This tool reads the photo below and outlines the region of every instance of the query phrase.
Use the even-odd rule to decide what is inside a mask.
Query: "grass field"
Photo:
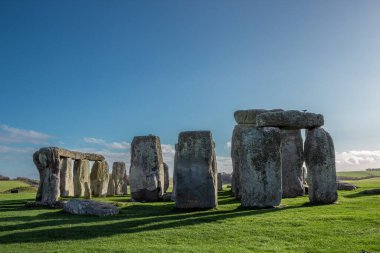
[[[337,176],[340,177],[346,178],[361,179],[371,177],[380,177],[380,171],[348,171],[346,172],[337,172]]]
[[[22,189],[30,187],[29,185],[23,182],[19,181],[10,180],[8,181],[0,181],[0,193],[2,193],[8,191],[12,189],[18,188],[22,188]]]
[[[117,197],[102,199],[117,203],[121,211],[119,215],[111,217],[73,216],[56,209],[28,208],[23,207],[25,201],[33,199],[35,195],[30,193],[12,194],[0,194],[0,252],[359,252],[363,249],[372,252],[380,252],[380,196],[360,194],[367,189],[380,188],[380,178],[355,181],[361,188],[354,191],[339,191],[339,204],[316,206],[308,205],[307,197],[284,199],[280,208],[259,210],[242,209],[239,203],[229,196],[228,190],[219,193],[219,206],[218,210],[183,212],[174,210],[172,202],[148,203],[129,203],[129,197]]]

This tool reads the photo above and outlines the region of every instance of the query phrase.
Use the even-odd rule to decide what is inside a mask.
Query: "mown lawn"
[[[105,200],[116,202],[122,212],[117,216],[101,218],[97,217],[69,215],[60,210],[22,207],[25,201],[33,199],[34,195],[29,193],[15,194],[0,194],[0,252],[359,252],[363,249],[372,252],[380,252],[380,195],[366,195],[360,193],[367,189],[380,188],[380,178],[374,179],[355,181],[361,187],[355,191],[339,191],[339,203],[334,205],[314,206],[308,205],[307,197],[283,200],[280,208],[260,210],[241,209],[239,204],[230,197],[227,189],[219,194],[219,209],[206,211],[184,212],[174,210],[172,202],[148,203],[130,203],[128,197],[113,197]]]

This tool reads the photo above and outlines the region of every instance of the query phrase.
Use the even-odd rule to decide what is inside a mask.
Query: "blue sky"
[[[31,153],[42,146],[55,145],[70,149],[102,152],[110,160],[124,160],[129,164],[129,144],[136,135],[154,134],[160,136],[165,151],[164,155],[170,164],[179,132],[187,130],[212,130],[217,146],[220,170],[228,171],[230,167],[228,143],[234,126],[233,112],[238,109],[263,108],[303,109],[324,114],[327,129],[334,138],[339,170],[349,170],[380,166],[380,119],[378,111],[380,107],[380,1],[168,1],[0,1],[0,173],[12,176],[37,176],[36,170],[32,162]]]

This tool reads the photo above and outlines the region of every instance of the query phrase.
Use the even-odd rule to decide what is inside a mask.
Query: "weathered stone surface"
[[[129,176],[129,179],[132,197],[135,201],[156,201],[161,198],[164,192],[164,167],[160,139],[156,136],[150,135],[148,136],[140,136],[134,137],[131,147],[131,164]]]
[[[169,187],[170,180],[169,173],[169,169],[167,164],[165,163],[163,163],[164,167],[164,193],[166,193]]]
[[[222,174],[220,173],[217,174],[217,179],[218,191],[222,191],[223,189],[223,185]]]
[[[88,160],[75,160],[74,165],[74,196],[76,197],[80,197],[91,198],[90,176],[90,165]]]
[[[97,197],[106,196],[108,187],[109,178],[109,172],[108,163],[105,161],[95,161],[92,167],[90,177],[91,183],[91,187],[92,195]]]
[[[120,161],[113,163],[112,172],[111,178],[109,182],[108,191],[107,195],[123,195],[123,189],[124,177],[126,173],[126,166],[124,162]]]
[[[68,213],[80,215],[85,215],[106,216],[115,215],[119,213],[119,211],[117,207],[109,203],[106,203],[90,200],[74,199],[70,199],[63,207],[63,210]]]
[[[309,130],[306,139],[304,149],[305,147],[305,160],[308,171],[307,180],[309,187],[309,199],[311,203],[319,203],[326,204],[335,202],[338,196],[337,193],[336,174],[335,155],[333,140],[329,134],[322,128],[314,128],[316,129]]]
[[[348,190],[346,191],[356,190],[357,188],[357,186],[353,184],[345,182],[339,181],[337,181],[337,190]]]
[[[60,194],[62,197],[66,197],[73,196],[74,192],[73,180],[72,169],[72,162],[71,158],[66,158],[62,157],[60,160]]]
[[[112,173],[110,173],[108,178],[110,179],[108,181],[107,196],[111,196],[115,195],[115,189],[112,177]]]
[[[256,124],[256,118],[259,114],[269,112],[273,112],[284,111],[280,109],[265,110],[267,109],[250,109],[248,110],[241,110],[235,111],[234,116],[236,123],[241,124],[250,124],[253,126],[257,125]]]
[[[212,135],[210,131],[189,131],[189,132],[180,132],[176,149],[174,175],[174,181],[175,207],[182,209],[207,209],[217,207],[217,171],[216,158],[214,148],[214,143],[212,139]]]
[[[302,166],[304,161],[303,152],[303,143],[302,139],[301,130],[282,130],[281,156],[282,162],[282,198],[290,198],[304,195],[303,174]]]
[[[39,202],[47,206],[54,206],[58,200],[60,196],[60,163],[58,150],[55,148],[48,147],[50,148],[42,148],[38,151],[33,154],[33,160],[39,172],[40,178],[38,190],[36,196],[36,202]]]
[[[256,123],[258,127],[265,127],[269,126],[274,127],[278,127],[286,129],[300,129],[304,128],[309,129],[322,126],[324,123],[324,119],[323,115],[305,112],[294,110],[287,110],[289,111],[268,112],[259,114],[256,118]]]
[[[128,177],[126,173],[125,174],[123,178],[122,193],[123,195],[127,195],[128,193],[128,184],[129,180],[128,182]]]
[[[240,151],[241,151],[240,177],[241,189],[241,202],[243,207],[257,208],[278,206],[280,203],[282,195],[281,174],[281,157],[280,153],[281,143],[281,132],[278,128],[268,127],[263,128],[245,128],[242,132],[242,139]]]

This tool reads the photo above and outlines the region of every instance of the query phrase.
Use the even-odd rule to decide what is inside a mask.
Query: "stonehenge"
[[[175,207],[181,209],[208,209],[217,207],[217,171],[216,158],[214,149],[215,145],[210,131],[191,131],[187,132],[181,132],[178,138],[178,142],[176,146],[174,176],[174,193]]]
[[[101,155],[89,153],[84,153],[66,150],[58,147],[46,147],[40,149],[33,154],[33,161],[38,170],[40,179],[38,189],[36,196],[36,201],[39,205],[52,206],[56,206],[57,203],[61,194],[61,188],[64,196],[70,195],[75,191],[75,187],[71,188],[72,183],[70,178],[71,172],[70,168],[71,164],[70,160],[72,159],[76,161],[81,160],[104,161],[104,157]]]
[[[130,189],[133,201],[157,201],[162,198],[164,191],[165,183],[164,166],[161,147],[160,138],[153,135],[149,135],[147,136],[138,136],[134,137],[131,146],[131,162],[129,175]]]
[[[275,109],[271,110],[259,109],[235,111],[234,117],[237,124],[234,128],[231,141],[232,176],[231,189],[235,198],[240,201],[243,207],[254,208],[279,207],[282,198],[289,198],[305,195],[306,188],[310,203],[319,204],[330,204],[338,201],[334,144],[330,134],[323,129],[324,117],[320,114],[290,110]],[[86,198],[128,194],[128,183],[132,201],[161,201],[169,188],[169,167],[163,160],[160,138],[152,135],[134,137],[132,142],[129,175],[127,175],[125,161],[113,162],[111,175],[108,164],[102,155],[72,151],[56,147],[41,148],[33,154],[33,160],[38,170],[40,178],[35,204],[49,207],[59,206],[59,198],[73,196]],[[215,145],[211,131],[188,131],[179,133],[178,142],[175,147],[173,183],[173,192],[165,195],[171,197],[177,209],[209,209],[218,207],[218,192],[223,190],[222,174],[217,172]],[[305,129],[306,138],[304,143],[300,129]],[[94,163],[90,172],[90,162]]]
[[[329,134],[321,127],[324,123],[324,117],[320,114],[309,113],[292,110],[286,111],[279,109],[271,110],[256,109],[252,110],[241,110],[234,113],[235,121],[239,124],[234,127],[231,145],[231,155],[233,167],[232,192],[236,199],[241,200],[242,206],[249,207],[267,207],[279,205],[282,197],[291,197],[302,196],[305,192],[304,185],[306,170],[302,167],[305,160],[307,171],[307,181],[309,185],[308,195],[311,203],[334,203],[337,199],[336,185],[335,156],[333,142]],[[306,129],[306,140],[304,144],[304,151],[300,129]]]

